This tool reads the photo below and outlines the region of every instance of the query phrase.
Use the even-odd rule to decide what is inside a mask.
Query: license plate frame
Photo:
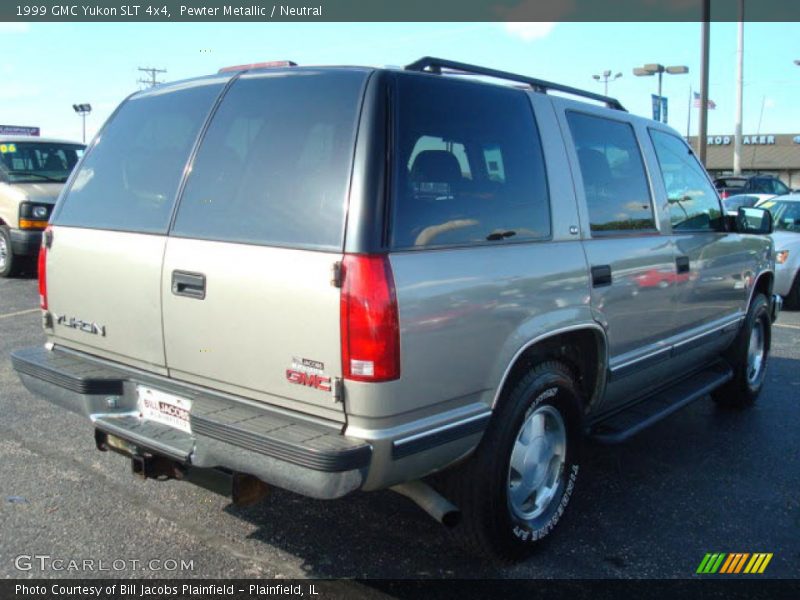
[[[190,416],[192,407],[191,400],[144,385],[137,385],[136,389],[137,395],[137,403],[140,419],[161,424],[192,435]]]

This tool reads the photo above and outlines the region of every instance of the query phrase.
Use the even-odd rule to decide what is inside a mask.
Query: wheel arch
[[[601,397],[605,388],[608,358],[606,333],[598,323],[585,323],[542,334],[520,347],[508,365],[496,390],[492,405],[493,410],[502,402],[507,393],[534,365],[547,360],[555,360],[565,363],[575,374],[582,400],[584,413],[591,409]]]

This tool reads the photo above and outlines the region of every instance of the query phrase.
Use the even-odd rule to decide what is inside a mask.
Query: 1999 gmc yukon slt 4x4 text
[[[13,363],[27,388],[91,419],[98,447],[130,455],[135,473],[188,478],[206,467],[230,480],[235,501],[258,499],[264,482],[320,499],[393,486],[455,529],[477,551],[506,560],[525,557],[557,525],[580,475],[582,437],[618,442],[709,392],[718,403],[740,407],[755,401],[764,380],[772,323],[781,306],[772,293],[774,263],[769,212],[743,208],[735,219],[724,216],[716,190],[682,138],[667,126],[630,115],[613,99],[521,76],[428,57],[402,70],[247,66],[135,93],[120,106],[88,149],[59,200],[40,252],[40,291],[47,345],[14,352]],[[551,89],[595,100],[596,105],[547,94]],[[447,469],[427,484],[420,478]]]

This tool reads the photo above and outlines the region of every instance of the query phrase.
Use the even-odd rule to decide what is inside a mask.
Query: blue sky
[[[684,135],[686,131],[690,86],[699,89],[700,23],[325,23],[210,23],[30,23],[0,23],[0,34],[5,50],[0,57],[0,124],[41,126],[42,134],[80,140],[80,119],[70,107],[75,103],[91,103],[95,111],[87,118],[87,134],[91,136],[123,98],[138,88],[138,65],[168,69],[161,78],[175,80],[214,72],[222,66],[287,58],[302,64],[403,65],[427,54],[509,70],[602,92],[602,87],[591,76],[607,69],[624,74],[609,86],[609,95],[617,96],[632,113],[650,115],[650,94],[656,93],[657,79],[634,77],[631,69],[646,63],[689,66],[689,75],[664,75],[664,93],[670,100],[669,123]],[[800,57],[800,23],[747,23],[745,29],[744,133],[765,133],[800,133],[800,68],[792,62]],[[713,23],[711,38],[710,96],[718,107],[709,113],[709,134],[729,134],[734,128],[736,48],[737,24]],[[692,133],[696,132],[697,110],[692,111]]]

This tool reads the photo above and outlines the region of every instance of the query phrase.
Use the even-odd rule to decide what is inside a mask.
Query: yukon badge
[[[331,378],[324,375],[324,363],[308,359],[293,357],[291,368],[286,369],[286,379],[291,383],[305,386],[328,392],[332,390]]]
[[[106,334],[106,327],[97,323],[85,321],[73,317],[69,317],[65,315],[60,315],[54,314],[56,324],[66,327],[82,331],[90,334],[99,335],[105,338]]]

